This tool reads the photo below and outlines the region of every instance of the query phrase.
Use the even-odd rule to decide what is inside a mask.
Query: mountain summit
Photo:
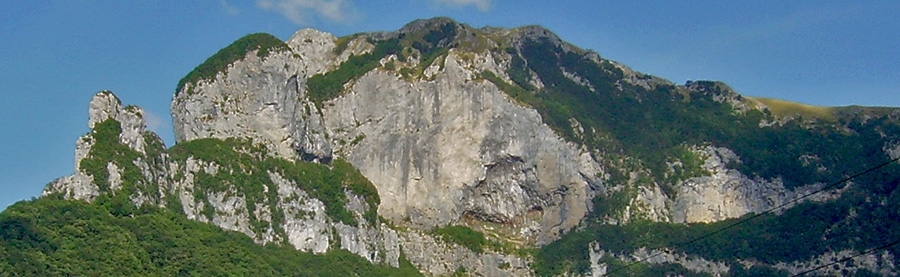
[[[427,275],[466,273],[491,276],[571,273],[600,275],[637,261],[641,267],[625,269],[633,274],[793,274],[879,245],[864,233],[874,228],[899,236],[897,222],[874,219],[900,217],[896,188],[900,163],[889,163],[880,174],[866,175],[835,186],[831,184],[900,156],[900,109],[856,107],[826,108],[742,96],[720,81],[690,81],[682,85],[639,72],[568,43],[543,27],[475,28],[444,18],[413,21],[394,32],[362,33],[339,38],[317,30],[301,29],[284,42],[268,34],[251,34],[220,50],[178,82],[171,106],[177,145],[166,149],[157,136],[145,129],[140,108],[123,105],[110,91],[96,94],[90,103],[90,132],[77,141],[75,174],[50,183],[43,194],[99,202],[120,217],[134,214],[141,206],[168,209],[187,218],[245,234],[258,244],[277,244],[312,253],[346,250],[372,263],[400,267],[408,263]],[[897,274],[897,251],[886,249],[865,254],[863,262],[830,266],[824,274]],[[721,237],[688,246],[680,243],[759,212],[768,214]],[[787,251],[773,243],[807,243],[803,251]],[[823,190],[801,201],[793,200]]]

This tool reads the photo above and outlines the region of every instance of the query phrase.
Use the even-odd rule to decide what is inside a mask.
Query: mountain
[[[154,263],[140,272],[193,271],[150,247],[171,224],[191,225],[178,234],[232,238],[237,231],[265,249],[236,242],[258,262],[290,248],[326,256],[354,254],[382,270],[415,268],[427,275],[465,274],[499,276],[626,273],[633,275],[789,275],[858,254],[862,257],[823,268],[818,274],[897,274],[898,255],[892,247],[866,252],[900,237],[897,184],[900,162],[884,163],[900,157],[900,109],[881,107],[820,107],[742,96],[720,81],[690,81],[682,85],[639,72],[568,43],[542,27],[476,28],[444,18],[413,21],[396,32],[362,33],[340,38],[313,29],[300,30],[285,42],[263,33],[247,35],[216,53],[178,82],[171,107],[177,144],[167,149],[156,135],[146,130],[141,108],[123,105],[111,91],[98,92],[90,102],[89,133],[76,141],[75,174],[50,182],[40,200],[18,204],[0,216],[4,226],[2,258],[12,261],[0,269],[14,271],[21,265],[55,265],[57,254],[71,237],[57,229],[96,222],[127,237],[118,243],[135,254],[130,264]],[[68,221],[59,209],[91,210]],[[228,231],[217,233],[181,218],[211,224]],[[280,276],[279,265],[247,262],[270,271]],[[35,254],[11,256],[25,245]],[[193,243],[174,240],[173,251],[186,251],[175,246]],[[313,258],[299,254],[295,261],[309,263]],[[91,274],[61,269],[50,273]],[[97,239],[112,232],[92,232]],[[684,244],[713,231],[717,234]]]

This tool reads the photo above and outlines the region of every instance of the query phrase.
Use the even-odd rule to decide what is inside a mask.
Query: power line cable
[[[900,157],[898,157],[861,172],[832,183],[821,188],[813,192],[804,195],[762,212],[743,219],[719,229],[690,240],[686,242],[678,244],[675,248],[680,248],[689,245],[717,234],[729,229],[777,210],[824,191],[858,177],[872,172],[895,162],[900,161]],[[613,273],[640,263],[665,253],[666,252],[658,252],[658,253],[651,255],[628,264],[614,269],[600,276],[607,276]]]
[[[900,244],[900,239],[895,241],[875,248],[857,254],[852,256],[847,257],[837,261],[833,262],[811,269],[805,271],[794,275],[791,277],[795,277],[804,275],[832,265],[844,262],[869,253],[885,249],[891,247],[895,245]]]

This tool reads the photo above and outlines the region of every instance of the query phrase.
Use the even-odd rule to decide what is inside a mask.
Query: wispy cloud
[[[225,0],[220,0],[220,3],[223,8],[227,14],[232,15],[232,16],[237,15],[240,13],[239,9],[231,5]]]
[[[473,6],[480,11],[484,12],[488,11],[491,7],[491,0],[434,0],[436,3],[441,4],[457,7]]]
[[[163,126],[163,122],[160,117],[159,117],[153,113],[152,113],[148,110],[143,110],[143,115],[147,129],[154,132],[159,133],[159,132]]]
[[[257,3],[260,8],[280,13],[293,22],[299,24],[309,24],[319,18],[334,22],[345,22],[350,20],[352,12],[354,8],[351,2],[344,0],[257,0]]]

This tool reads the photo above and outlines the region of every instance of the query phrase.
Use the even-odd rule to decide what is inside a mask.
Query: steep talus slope
[[[413,21],[396,32],[362,33],[340,38],[314,30],[300,30],[285,42],[266,34],[250,34],[215,54],[180,81],[171,105],[177,144],[167,150],[156,136],[144,130],[139,107],[123,107],[113,94],[103,91],[91,100],[90,132],[76,146],[76,173],[50,184],[45,193],[128,207],[157,206],[252,237],[255,242],[280,244],[319,254],[342,248],[371,262],[398,266],[407,260],[426,274],[439,275],[466,272],[478,275],[599,274],[652,255],[630,274],[793,274],[813,265],[856,253],[878,243],[864,232],[869,228],[894,230],[895,224],[876,218],[896,216],[896,176],[886,173],[850,181],[761,218],[729,235],[690,247],[677,244],[755,213],[761,213],[900,155],[900,109],[859,107],[825,108],[743,96],[718,81],[690,81],[681,86],[634,70],[567,43],[542,26],[476,29],[446,18]],[[896,272],[897,257],[891,249],[869,255],[864,263],[836,268],[857,274]],[[803,251],[787,252],[779,245],[811,240]],[[883,172],[897,172],[899,163],[885,167]]]

